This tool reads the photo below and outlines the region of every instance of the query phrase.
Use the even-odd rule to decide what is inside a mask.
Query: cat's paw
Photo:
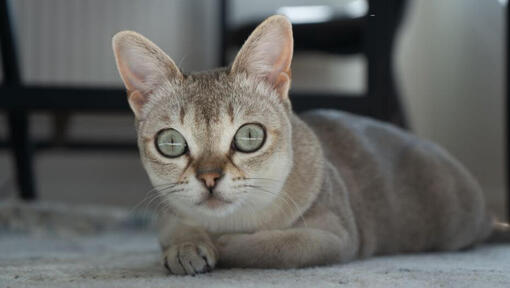
[[[216,240],[216,242],[217,246],[220,251],[225,249],[234,248],[239,248],[240,244],[242,246],[245,235],[243,234],[225,234],[221,236]]]
[[[246,249],[255,249],[256,244],[257,240],[256,236],[252,234],[224,234],[216,239],[215,243],[218,250],[220,256],[219,263],[222,267],[244,267],[246,263],[250,262],[255,259],[249,259],[248,253],[246,253]]]
[[[180,275],[194,275],[200,273],[205,273],[211,271],[216,265],[218,253],[213,245],[207,243],[201,242],[196,243],[192,242],[186,242],[174,245],[167,249],[163,253],[163,264],[170,273]]]

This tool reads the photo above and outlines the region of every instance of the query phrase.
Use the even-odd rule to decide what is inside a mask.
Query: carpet
[[[510,245],[483,245],[467,251],[444,253],[431,253],[377,257],[335,266],[287,270],[225,269],[215,270],[211,273],[194,276],[169,276],[159,263],[159,250],[155,231],[149,214],[109,207],[88,206],[73,206],[51,203],[26,204],[13,201],[4,201],[0,206],[0,287],[288,287],[504,287],[510,287]]]

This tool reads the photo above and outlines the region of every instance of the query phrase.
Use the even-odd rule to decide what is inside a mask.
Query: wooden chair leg
[[[28,116],[25,111],[11,111],[8,116],[8,122],[10,133],[11,148],[14,158],[17,183],[21,199],[28,200],[33,200],[36,198],[36,194],[34,182],[33,163],[33,149],[29,134],[29,127]]]
[[[506,41],[506,52],[506,69],[505,73],[506,87],[505,86],[506,92],[506,142],[506,199],[507,219],[510,223],[510,37],[510,12],[510,8],[507,4],[505,8]]]
[[[65,143],[67,136],[68,129],[71,118],[71,113],[67,111],[58,111],[60,112],[55,112],[52,114],[53,118],[53,140],[52,140],[56,145],[60,145],[64,143]]]

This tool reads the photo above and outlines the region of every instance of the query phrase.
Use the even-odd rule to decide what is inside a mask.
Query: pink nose
[[[204,173],[197,175],[197,176],[212,193],[212,188],[216,187],[217,181],[220,177],[221,178],[222,175],[220,173],[216,172],[206,172],[208,173]]]

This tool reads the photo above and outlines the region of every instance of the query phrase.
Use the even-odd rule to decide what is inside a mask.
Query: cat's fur
[[[135,32],[119,32],[112,41],[119,70],[128,91],[130,104],[135,114],[141,160],[153,184],[159,191],[166,208],[160,214],[163,263],[173,274],[192,274],[208,271],[218,264],[228,267],[289,268],[344,262],[377,254],[456,249],[468,247],[486,239],[491,232],[491,222],[480,186],[466,170],[446,152],[434,144],[419,139],[390,125],[339,111],[315,111],[299,117],[292,112],[288,94],[293,43],[291,25],[284,16],[273,16],[261,24],[246,42],[230,68],[192,74],[183,74],[169,57],[154,44]],[[245,123],[260,123],[266,128],[267,138],[261,149],[253,153],[241,153],[232,149],[232,139],[238,128]],[[173,127],[187,139],[189,154],[170,159],[159,154],[154,144],[156,132]],[[197,178],[197,173],[214,170],[222,173],[212,196]]]

